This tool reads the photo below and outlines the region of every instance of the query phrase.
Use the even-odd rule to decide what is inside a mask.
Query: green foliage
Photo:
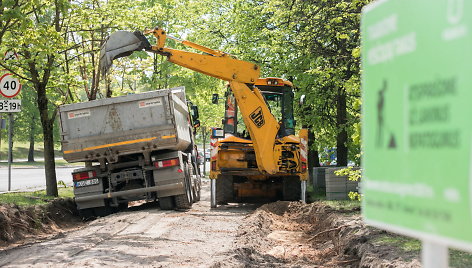
[[[337,147],[337,137],[342,131],[346,132],[345,145],[349,146],[349,159],[358,161],[360,154],[360,44],[359,28],[361,8],[370,0],[345,1],[321,0],[297,1],[281,0],[236,0],[232,1],[212,0],[204,0],[197,3],[190,2],[187,13],[193,19],[185,24],[188,33],[196,42],[223,50],[246,60],[261,64],[262,76],[275,76],[294,80],[294,84],[298,87],[297,96],[306,95],[306,105],[297,109],[299,126],[306,125],[315,131],[315,149],[321,151],[325,148]],[[337,118],[340,111],[338,107],[344,98],[346,103],[345,116],[341,115],[341,119]]]
[[[421,241],[413,238],[399,235],[389,233],[380,235],[373,240],[374,245],[384,245],[393,246],[398,248],[406,252],[411,252],[419,255],[421,250]],[[449,249],[449,255],[450,261],[449,263],[450,267],[463,268],[472,267],[472,254],[467,252],[462,251],[453,249]]]
[[[463,268],[472,267],[472,255],[471,253],[453,249],[449,249],[450,256],[450,267],[461,268]]]
[[[353,169],[352,165],[351,167],[350,165],[349,167],[337,170],[333,173],[338,176],[348,176],[348,179],[352,181],[359,181],[361,177],[361,169]]]
[[[414,251],[419,252],[421,249],[421,243],[419,240],[403,236],[392,234],[386,234],[380,236],[376,238],[373,242],[377,244],[386,244],[390,245],[395,246],[405,251]]]
[[[29,142],[20,141],[16,141],[13,145],[13,152],[14,160],[16,163],[15,159],[26,159],[28,155],[29,146]],[[0,160],[5,161],[6,161],[7,157],[8,147],[8,141],[3,135],[3,137],[0,143]],[[42,142],[37,142],[39,143],[35,143],[34,152],[35,159],[36,158],[43,158],[44,155],[43,152],[44,151]],[[60,147],[58,144],[55,148],[55,150],[56,154],[60,155],[61,151],[60,152]]]
[[[335,209],[340,210],[347,210],[356,211],[356,213],[359,213],[360,209],[360,202],[355,200],[322,200],[321,203],[329,206]]]
[[[355,169],[354,170],[352,166],[349,166],[349,167],[334,171],[335,175],[340,176],[347,176],[349,181],[359,181],[361,178],[362,169]],[[356,200],[360,201],[362,197],[361,193],[355,192],[350,192],[349,191],[348,196],[351,200]]]
[[[6,193],[0,194],[0,204],[15,204],[21,206],[28,206],[45,204],[54,199],[56,197],[46,195],[46,193],[43,189],[42,191],[26,192],[22,192]],[[73,198],[73,190],[72,186],[67,188],[59,188],[59,197],[66,198]]]
[[[298,126],[306,125],[315,131],[314,149],[336,148],[338,134],[345,130],[348,134],[345,142],[349,149],[349,159],[358,160],[360,156],[360,113],[359,22],[360,10],[369,0],[336,1],[330,0],[257,0],[203,0],[199,1],[153,0],[131,1],[112,0],[56,1],[38,0],[34,1],[12,0],[2,2],[0,30],[0,49],[0,53],[13,49],[20,53],[20,60],[10,62],[4,66],[21,76],[24,87],[22,94],[24,111],[18,116],[16,141],[26,141],[29,137],[31,122],[39,119],[39,114],[34,109],[37,105],[28,65],[46,66],[53,56],[54,61],[47,87],[51,119],[59,104],[121,95],[177,86],[186,86],[188,98],[200,107],[202,128],[219,127],[223,116],[223,105],[211,105],[210,100],[212,92],[222,95],[226,86],[224,82],[192,71],[168,62],[161,56],[144,52],[135,53],[130,57],[117,59],[107,77],[100,73],[98,66],[99,48],[108,35],[117,30],[142,30],[156,26],[164,28],[171,35],[230,53],[241,59],[255,62],[261,66],[262,76],[275,76],[293,80],[297,88],[296,96],[306,95],[305,107],[296,106]],[[346,97],[346,120],[337,120],[339,96]],[[179,49],[185,48],[180,44],[168,39],[168,46]],[[61,12],[59,29],[54,20],[57,9]],[[33,135],[37,140],[41,138],[41,128],[35,128]],[[38,77],[43,77],[45,70],[39,70]]]

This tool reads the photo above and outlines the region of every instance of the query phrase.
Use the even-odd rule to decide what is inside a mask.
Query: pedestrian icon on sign
[[[383,138],[384,126],[384,115],[385,97],[385,93],[387,89],[387,81],[385,80],[384,79],[382,88],[378,92],[377,111],[377,147],[382,147]]]

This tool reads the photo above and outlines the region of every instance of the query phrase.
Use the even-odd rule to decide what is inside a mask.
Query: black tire
[[[301,196],[301,187],[300,180],[298,176],[289,176],[291,177],[287,177],[283,178],[283,200],[288,201],[296,201],[300,200]]]
[[[95,216],[100,217],[104,217],[109,215],[113,213],[113,211],[111,207],[107,204],[106,206],[101,207],[97,207],[93,208],[93,213],[94,211]]]
[[[174,204],[174,198],[172,197],[163,197],[159,198],[159,205],[162,210],[170,210],[174,209],[175,205]]]
[[[123,202],[125,203],[119,203],[118,207],[119,211],[122,211],[128,208],[128,204],[129,206],[128,202]]]
[[[231,176],[227,176],[219,175],[217,179],[216,180],[216,200],[217,204],[226,204],[233,201],[234,199],[233,181],[233,177]]]
[[[185,193],[181,195],[175,196],[175,204],[177,209],[190,209],[192,206],[193,201],[192,184],[192,180],[190,176],[189,169],[187,164],[185,164],[184,170],[185,174],[184,183]]]
[[[199,175],[198,176],[197,171],[192,163],[189,166],[189,174],[191,174],[192,186],[192,191],[193,203],[200,201],[201,197],[200,193],[201,189],[201,179]],[[196,179],[194,181],[193,178],[194,175]]]
[[[95,214],[94,213],[93,208],[88,208],[84,209],[79,209],[79,214],[82,219],[87,221],[88,220],[95,218]]]
[[[111,207],[112,213],[117,213],[124,210],[128,208],[128,202],[123,202],[125,203],[118,203],[118,206],[114,207]]]
[[[193,190],[193,199],[194,203],[199,202],[201,199],[201,188],[198,184],[194,185]]]

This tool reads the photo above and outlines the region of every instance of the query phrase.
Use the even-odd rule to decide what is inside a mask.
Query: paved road
[[[45,172],[44,168],[12,168],[11,179],[11,191],[24,190],[41,189],[45,189],[46,185],[45,176]],[[72,178],[71,174],[72,170],[76,169],[78,167],[69,168],[71,167],[63,168],[56,168],[57,181],[63,180],[67,185],[72,185]],[[8,168],[0,168],[0,192],[4,192],[7,191],[8,185]]]
[[[45,172],[44,168],[13,168],[12,170],[11,191],[41,189],[45,189],[46,185],[45,178]],[[72,179],[71,172],[75,169],[80,167],[58,167],[56,169],[57,181],[63,180],[67,185],[72,185]],[[0,193],[7,191],[8,187],[8,168],[0,168]],[[209,171],[210,169],[210,164],[208,161],[206,164],[206,170]],[[203,171],[203,165],[200,166],[202,173]]]

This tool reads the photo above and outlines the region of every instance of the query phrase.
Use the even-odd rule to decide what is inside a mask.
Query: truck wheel
[[[94,211],[95,216],[100,217],[104,217],[109,215],[113,213],[112,208],[108,205],[101,207],[97,207],[93,208],[93,213]]]
[[[219,175],[217,179],[216,180],[216,200],[217,204],[227,204],[227,203],[232,201],[233,199],[233,177],[231,176],[227,176]]]
[[[174,202],[173,197],[163,197],[159,198],[159,205],[162,210],[170,210],[174,209]]]
[[[123,211],[128,208],[128,202],[123,200],[115,200],[113,201],[114,205],[113,206],[111,205],[112,201],[107,202],[109,205],[112,212],[113,213],[117,213]]]
[[[117,211],[122,211],[128,208],[128,204],[129,206],[128,202],[123,202],[125,203],[119,203],[117,209],[119,210]]]
[[[85,209],[79,209],[79,214],[82,218],[83,220],[87,220],[86,221],[91,219],[95,217],[94,212],[92,208],[87,208]]]
[[[301,194],[301,190],[299,177],[297,176],[290,176],[288,177],[284,177],[283,180],[283,200],[288,201],[296,201],[300,200]]]
[[[195,168],[192,164],[190,165],[189,166],[189,172],[191,175],[192,180],[193,182],[192,189],[193,202],[195,203],[199,201],[200,201],[201,180],[200,176],[197,173]],[[193,175],[197,179],[193,180]]]
[[[185,176],[184,183],[185,193],[181,195],[175,196],[175,200],[176,208],[179,209],[190,209],[192,205],[193,201],[192,194],[192,180],[189,171],[187,163],[185,166]]]
[[[194,184],[193,191],[193,199],[194,203],[200,201],[201,197],[200,193],[201,189],[200,191],[200,186],[196,184],[195,186]]]

